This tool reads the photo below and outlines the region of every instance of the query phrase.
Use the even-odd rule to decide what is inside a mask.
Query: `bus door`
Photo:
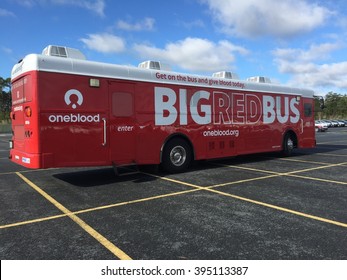
[[[110,148],[110,158],[114,165],[118,165],[135,163],[136,149],[136,134],[135,117],[134,94],[134,84],[125,82],[109,82],[109,95],[111,107],[110,112],[110,140],[109,144]]]

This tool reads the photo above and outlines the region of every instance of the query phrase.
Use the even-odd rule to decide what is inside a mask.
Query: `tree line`
[[[0,122],[5,121],[9,121],[10,117],[11,105],[11,79],[9,78],[4,78],[0,77],[0,88],[1,92],[0,97]]]
[[[315,100],[315,119],[347,119],[347,94],[341,94],[330,92],[324,97],[324,106],[323,110],[320,105],[321,105],[318,99]],[[0,87],[1,91],[0,100],[0,121],[9,121],[10,117],[11,105],[11,78],[4,78],[0,77]]]
[[[324,101],[324,108],[320,108],[320,105],[318,100],[315,101],[315,118],[318,119],[342,119],[346,120],[347,118],[347,94],[340,94],[332,92],[330,92],[325,96]]]

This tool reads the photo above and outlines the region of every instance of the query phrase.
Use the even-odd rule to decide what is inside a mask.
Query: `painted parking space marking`
[[[61,215],[57,215],[45,217],[29,220],[24,221],[20,222],[12,223],[10,224],[0,225],[0,229],[4,229],[8,228],[21,226],[31,224],[47,221],[62,218],[66,217],[70,214],[59,214]],[[72,213],[74,214],[73,211]]]
[[[220,191],[215,189],[215,187],[202,187],[197,185],[191,184],[190,183],[191,186],[200,190],[206,191],[233,198],[239,200],[262,206],[284,212],[311,219],[326,223],[327,223],[342,227],[347,228],[347,224],[329,219],[309,214],[294,210],[267,203],[255,200],[240,196]],[[185,184],[185,182],[182,182],[178,180],[160,176],[156,175],[153,174],[154,177],[179,184]]]
[[[336,181],[334,180],[320,178],[307,176],[300,175],[294,174],[284,174],[284,176],[294,177],[296,178],[300,178],[308,180],[319,181],[323,182],[336,184],[339,185],[347,185],[347,182]]]
[[[171,193],[149,197],[134,200],[116,203],[90,208],[80,210],[62,214],[30,220],[15,223],[3,225],[0,225],[0,229],[21,226],[23,225],[37,223],[66,217],[72,215],[77,215],[91,212],[103,210],[111,208],[133,204],[149,201],[168,197],[176,196],[180,195],[195,192],[200,190],[198,189],[188,189],[188,190]]]
[[[15,174],[18,172],[22,173],[21,174],[25,173],[42,172],[53,170],[57,170],[60,168],[55,168],[39,169],[26,169],[22,168],[24,169],[22,170],[4,172],[0,172],[0,176],[4,175],[8,175]],[[7,160],[9,159],[7,158],[6,158]]]
[[[167,178],[167,181],[186,186],[192,187],[195,189],[188,189],[188,190],[171,193],[138,199],[129,201],[106,205],[75,211],[58,215],[51,216],[14,223],[10,224],[0,225],[0,229],[2,229],[30,224],[42,222],[66,217],[70,215],[76,215],[96,211],[127,205],[138,203],[169,197],[176,196],[180,195],[194,192],[208,188],[212,188],[227,185],[243,183],[248,182],[276,177],[279,175],[268,175],[266,176],[259,177],[229,182],[224,184],[220,184],[206,187],[199,186],[185,182]],[[140,173],[161,179],[162,177],[150,173],[142,172]],[[14,172],[10,172],[7,174],[17,174]]]
[[[264,176],[253,178],[241,180],[229,182],[217,184],[206,187],[209,188],[215,188],[219,187],[228,186],[236,184],[244,183],[249,182],[260,180],[272,178],[280,176],[281,175],[276,174],[271,175]]]
[[[85,213],[92,213],[96,211],[129,205],[169,197],[173,197],[190,193],[203,191],[207,191],[215,194],[260,206],[306,218],[341,227],[346,228],[347,224],[336,220],[323,218],[324,214],[318,216],[309,214],[310,211],[301,212],[278,205],[276,201],[272,204],[257,200],[221,191],[218,187],[234,185],[284,176],[300,178],[306,180],[313,180],[340,185],[346,185],[346,182],[328,180],[323,178],[315,178],[301,174],[302,173],[328,168],[340,167],[345,167],[347,162],[332,164],[321,162],[319,160],[319,156],[324,156],[328,155],[332,157],[340,157],[340,161],[347,157],[347,155],[330,153],[327,154],[323,153],[313,153],[318,156],[314,161],[305,160],[305,157],[295,158],[279,158],[267,157],[275,160],[275,165],[277,160],[282,161],[304,163],[310,164],[313,166],[308,168],[292,171],[282,173],[269,170],[258,169],[257,167],[247,167],[247,163],[240,163],[246,166],[220,165],[218,162],[213,164],[224,167],[241,169],[255,172],[259,172],[258,177],[249,178],[238,180],[213,185],[203,186],[205,183],[194,184],[185,180],[175,179],[148,173],[140,172],[141,173],[177,184],[188,187],[189,189],[182,191],[132,200],[99,206],[92,208],[83,209],[73,212],[63,206],[67,210],[64,211],[58,207],[62,212],[62,214],[11,224],[5,225],[0,225],[0,229],[20,226],[26,224],[40,223],[45,221],[69,217],[82,228],[101,243],[98,239],[97,233],[100,239],[105,238],[103,246],[109,250],[108,246],[116,246],[101,235],[93,228],[76,216]],[[26,182],[19,174],[23,173],[22,175],[28,172],[37,172],[48,171],[47,170],[25,170],[18,172],[8,172],[0,173],[0,175],[9,174],[15,174],[20,177]],[[27,178],[27,180],[40,189],[40,188]],[[298,164],[292,166],[298,168]],[[128,255],[118,248],[122,252],[128,257]],[[226,180],[231,179],[226,176]],[[265,166],[271,166],[273,162],[271,164]],[[306,154],[309,156],[312,154]],[[305,167],[303,164],[301,167]],[[71,218],[76,217],[77,219]],[[114,253],[115,256],[119,257]]]
[[[209,191],[236,199],[248,202],[255,204],[273,209],[303,217],[331,224],[342,227],[347,228],[347,224],[329,219],[324,218],[317,216],[308,214],[298,211],[293,210],[286,208],[263,202],[231,194],[220,191],[213,189],[206,189]]]
[[[267,158],[274,159],[282,161],[297,162],[304,163],[315,164],[322,165],[326,165],[327,163],[320,162],[307,160],[302,160],[291,158],[279,158],[269,157]]]
[[[307,176],[300,175],[296,174],[299,173],[318,170],[321,169],[329,168],[334,167],[343,166],[347,164],[347,162],[342,162],[344,163],[332,164],[326,164],[323,166],[321,166],[309,168],[287,172],[282,172],[284,173],[267,170],[252,168],[242,166],[238,166],[223,164],[215,163],[215,165],[217,165],[231,168],[235,169],[239,169],[258,172],[263,173],[269,174],[273,174],[274,176],[273,177],[287,176],[301,178],[311,180],[321,181],[326,182],[330,182],[342,185],[347,185],[347,182],[345,182],[330,180],[318,178]],[[223,184],[228,186],[228,183]]]
[[[64,206],[47,193],[19,172],[16,172],[17,175],[32,188],[40,194],[51,203],[77,224],[85,231],[94,238],[102,245],[117,257],[122,260],[129,260],[132,258],[129,256],[119,248],[112,243],[108,240],[102,235],[90,226]]]
[[[326,145],[328,144],[339,145],[335,143],[345,143],[343,144],[340,145],[347,145],[345,144],[347,142],[344,140],[338,140],[336,141],[330,141],[317,143],[317,145]]]
[[[194,188],[188,190],[171,193],[138,199],[129,201],[112,204],[105,205],[96,207],[84,209],[72,212],[73,211],[68,210],[68,212],[63,214],[46,217],[14,223],[12,224],[0,225],[0,229],[19,226],[29,224],[42,222],[55,219],[63,218],[72,215],[76,215],[96,211],[137,203],[174,196],[180,195],[201,190],[206,190],[213,189],[219,187],[227,186],[250,182],[260,180],[283,176],[287,176],[332,183],[346,185],[347,183],[338,181],[335,181],[293,174],[294,173],[304,172],[304,171],[317,169],[339,165],[343,165],[347,163],[332,164],[319,167],[312,168],[283,173],[276,172],[247,167],[219,164],[215,163],[214,165],[216,165],[224,167],[240,169],[257,172],[271,174],[264,176],[246,179],[229,182],[206,186],[205,187],[194,184],[156,175],[150,173],[142,172],[143,174],[161,179],[165,178],[165,180],[178,184]],[[4,174],[17,174],[19,172],[10,172],[8,173],[1,173]]]
[[[316,153],[316,155],[328,156],[339,157],[347,157],[347,154],[340,154],[326,153]]]

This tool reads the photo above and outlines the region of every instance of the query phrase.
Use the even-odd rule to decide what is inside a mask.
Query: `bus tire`
[[[289,132],[287,132],[284,137],[283,143],[283,147],[282,154],[285,156],[291,156],[295,147],[295,138],[293,134]]]
[[[191,163],[192,159],[192,152],[191,147],[188,142],[181,138],[174,138],[165,144],[162,155],[162,166],[164,170],[170,173],[177,173],[185,171]]]

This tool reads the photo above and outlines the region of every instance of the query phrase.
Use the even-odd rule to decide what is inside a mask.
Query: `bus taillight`
[[[32,115],[32,110],[30,106],[26,106],[28,107],[25,107],[25,114],[27,117],[31,117]]]

